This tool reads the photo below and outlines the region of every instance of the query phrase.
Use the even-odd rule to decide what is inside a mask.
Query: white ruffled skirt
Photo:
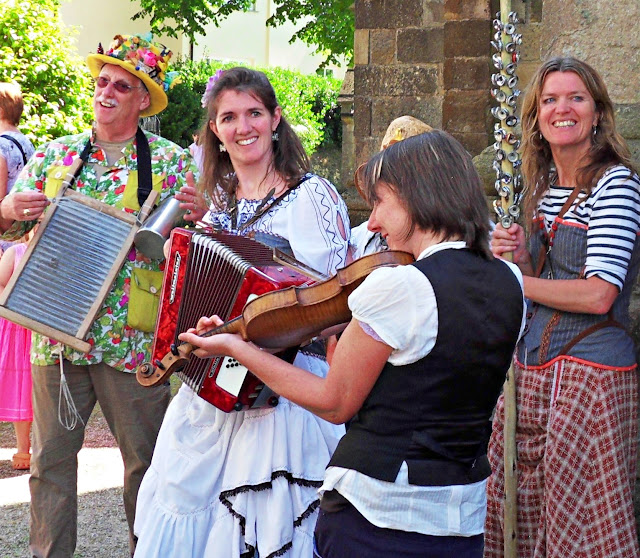
[[[282,397],[277,407],[252,411],[227,413],[220,411],[199,397],[184,384],[171,402],[160,431],[151,465],[142,482],[139,492],[134,530],[138,538],[135,558],[277,558],[311,558],[313,554],[313,532],[317,516],[318,498],[317,490],[322,484],[326,466],[345,428],[330,424]],[[323,377],[326,373],[327,363],[315,357],[299,354],[294,363]]]

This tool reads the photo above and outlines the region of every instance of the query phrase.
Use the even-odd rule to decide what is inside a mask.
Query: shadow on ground
[[[122,498],[122,486],[113,488],[91,491],[80,494],[78,498],[78,540],[74,558],[129,558],[128,532]],[[31,558],[28,550],[29,528],[29,502],[0,505],[0,558]],[[0,448],[11,448],[11,451],[1,451],[4,456],[0,460],[0,491],[14,489],[18,484],[24,491],[28,471],[15,471],[12,467],[10,455],[15,451],[15,438],[12,423],[0,423]],[[115,441],[98,406],[97,405],[86,427],[84,448],[115,448]],[[110,468],[121,467],[119,452],[107,450],[95,450],[109,456],[103,459],[115,459],[114,464],[101,462],[102,467],[96,466],[93,470],[97,476],[104,477],[104,467]],[[96,488],[104,478],[95,478]]]

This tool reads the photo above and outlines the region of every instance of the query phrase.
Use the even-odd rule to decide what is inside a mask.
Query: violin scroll
[[[165,382],[172,374],[180,371],[187,365],[190,359],[190,355],[194,348],[191,344],[185,343],[175,347],[176,350],[168,352],[161,361],[155,360],[155,366],[149,362],[145,363],[138,367],[136,374],[137,381],[142,385],[146,387],[151,387],[159,385]]]

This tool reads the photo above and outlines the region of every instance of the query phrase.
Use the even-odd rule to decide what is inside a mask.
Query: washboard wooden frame
[[[136,216],[70,189],[65,189],[53,200],[17,269],[0,297],[0,316],[84,353],[91,351],[91,345],[85,339],[133,244],[134,237],[141,224]]]

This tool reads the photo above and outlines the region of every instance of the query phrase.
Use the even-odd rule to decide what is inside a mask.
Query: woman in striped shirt
[[[506,230],[498,225],[493,233],[492,248],[495,256],[510,252],[523,273],[525,294],[528,299],[528,325],[516,352],[518,484],[518,557],[567,556],[639,556],[632,500],[636,471],[637,419],[637,368],[633,341],[627,332],[629,300],[640,262],[640,183],[625,142],[615,128],[613,106],[601,77],[588,64],[571,57],[549,59],[534,75],[522,108],[525,228],[515,224]],[[485,556],[502,556],[503,470],[503,435],[504,405],[501,397],[496,413],[489,455],[494,474],[489,482]]]

